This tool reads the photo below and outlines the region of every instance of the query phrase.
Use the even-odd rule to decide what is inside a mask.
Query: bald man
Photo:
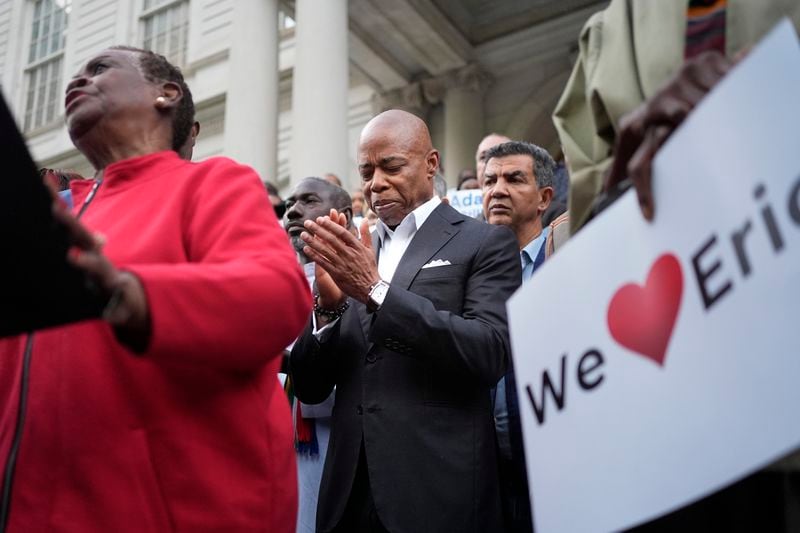
[[[515,237],[507,227],[483,224],[460,214],[433,195],[433,181],[439,165],[439,153],[432,146],[426,124],[409,113],[393,110],[378,115],[366,125],[359,140],[358,161],[365,200],[380,218],[372,237],[363,224],[358,238],[347,231],[337,212],[306,223],[304,253],[319,265],[314,319],[292,350],[291,363],[298,398],[307,403],[322,402],[336,385],[331,439],[321,484],[317,520],[318,531],[462,532],[503,531],[490,392],[506,369],[510,349],[504,302],[520,284],[521,270]]]
[[[512,141],[511,139],[504,135],[496,133],[490,133],[482,139],[477,148],[475,156],[476,164],[476,175],[478,183],[478,188],[483,188],[483,176],[486,164],[486,153],[492,148],[501,144]]]

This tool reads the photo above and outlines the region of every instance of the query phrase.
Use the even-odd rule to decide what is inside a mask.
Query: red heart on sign
[[[667,348],[678,313],[682,296],[682,270],[678,260],[673,254],[664,254],[657,259],[651,268],[644,286],[633,283],[622,286],[614,295],[609,305],[607,315],[608,326],[612,336],[618,343],[646,357],[663,366]]]

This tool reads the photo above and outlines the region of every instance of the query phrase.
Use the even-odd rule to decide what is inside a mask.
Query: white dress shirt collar
[[[436,196],[419,206],[406,216],[393,231],[380,220],[376,226],[380,241],[378,261],[378,269],[380,277],[385,281],[390,282],[405,252],[419,229],[425,222],[432,212],[442,201]]]
[[[406,216],[394,230],[391,229],[379,219],[376,224],[376,230],[382,244],[387,234],[391,238],[397,231],[415,233],[424,223],[432,212],[442,202],[435,194],[432,198],[419,206]]]

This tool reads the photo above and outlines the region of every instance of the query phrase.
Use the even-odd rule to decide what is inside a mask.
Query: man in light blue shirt
[[[548,228],[542,228],[542,215],[547,209],[553,196],[553,177],[555,163],[546,150],[530,143],[511,141],[496,146],[487,151],[482,184],[484,217],[489,224],[508,225],[514,232],[519,244],[523,283],[528,281],[545,259],[545,244]],[[530,504],[512,358],[506,374],[499,382],[495,392],[495,421],[500,460],[501,487],[506,531],[517,532],[532,532]]]

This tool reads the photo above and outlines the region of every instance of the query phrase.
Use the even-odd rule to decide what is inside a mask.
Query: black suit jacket
[[[309,326],[292,349],[291,364],[297,397],[308,404],[324,401],[335,385],[337,389],[330,442],[321,484],[317,518],[317,530],[330,531],[342,517],[357,468],[362,439],[374,502],[383,525],[392,532],[485,532],[502,530],[493,417],[490,390],[504,373],[510,352],[505,303],[520,283],[521,271],[517,242],[510,229],[474,221],[444,204],[437,207],[417,232],[401,260],[381,310],[370,314],[363,304],[354,301],[323,344],[318,343]],[[448,260],[450,265],[421,269],[423,265],[435,259]]]

